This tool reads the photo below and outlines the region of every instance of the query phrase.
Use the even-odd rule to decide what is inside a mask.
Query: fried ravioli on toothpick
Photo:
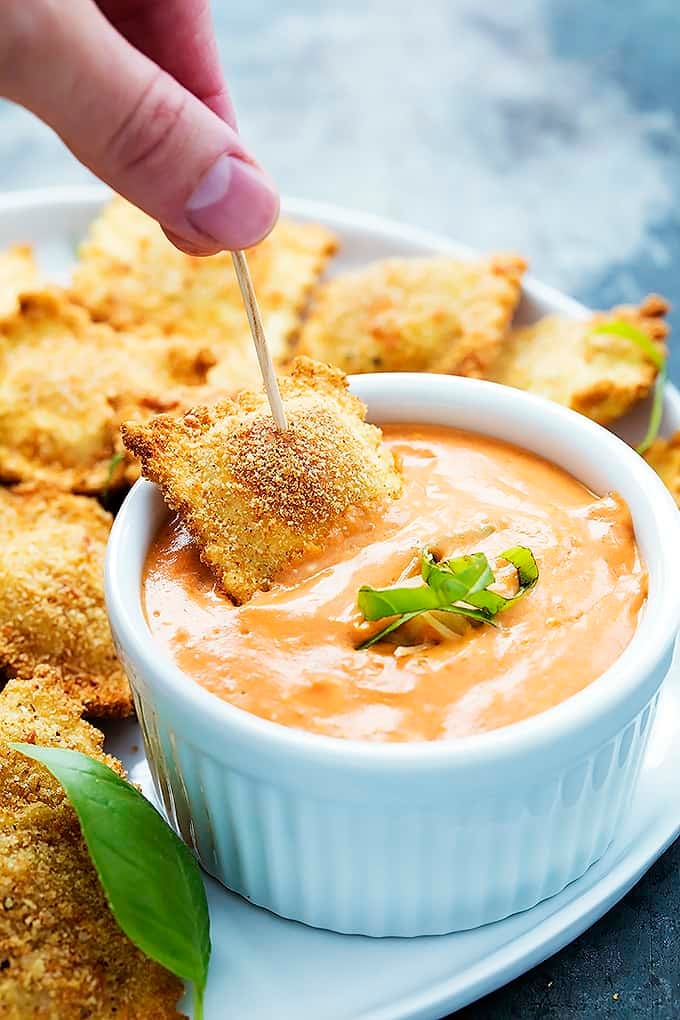
[[[626,321],[647,334],[663,353],[668,328],[664,318],[669,306],[663,298],[651,294],[638,306],[623,306],[580,320],[557,315],[548,316],[531,325],[512,331],[488,377],[497,382],[533,392],[569,407],[602,424],[607,424],[622,416],[649,393],[656,379],[657,369],[635,343],[617,335],[592,332],[595,328],[609,322]]]
[[[158,484],[168,506],[175,510],[196,542],[204,562],[211,568],[227,595],[240,604],[256,591],[267,587],[284,568],[317,551],[332,531],[352,529],[366,511],[399,494],[402,482],[391,453],[382,444],[382,432],[364,421],[365,407],[348,392],[345,376],[334,368],[302,358],[293,362],[290,375],[279,380],[289,426],[286,432],[276,430],[263,392],[246,392],[210,407],[196,407],[179,419],[163,415],[144,425],[124,424],[123,435],[126,446],[141,459],[143,475]]]
[[[347,374],[380,371],[425,371],[481,377],[496,356],[518,302],[525,262],[517,255],[496,255],[485,258],[466,260],[451,257],[395,258],[373,263],[364,268],[335,277],[322,287],[308,319],[302,328],[297,352],[338,365]]]
[[[230,253],[226,252],[206,258],[191,257],[177,250],[167,239],[156,222],[121,198],[115,198],[93,224],[80,250],[80,260],[74,272],[72,292],[76,300],[86,306],[96,319],[106,321],[116,329],[198,337],[213,350],[218,362],[208,381],[232,393],[244,387],[257,387],[259,377],[243,304]],[[281,219],[267,239],[248,251],[248,261],[272,355],[277,360],[289,355],[289,342],[298,329],[301,314],[311,290],[337,246],[336,237],[324,226]]]
[[[0,489],[0,669],[10,676],[30,678],[38,665],[50,665],[60,676],[63,689],[88,713],[96,717],[129,715],[133,709],[129,687],[114,650],[105,607],[103,585],[104,555],[112,518],[95,500],[63,492],[50,486],[24,486]]]
[[[42,481],[79,492],[98,493],[123,480],[124,466],[112,480],[110,473],[112,457],[122,450],[119,432],[121,420],[133,417],[147,418],[157,411],[188,406],[197,399],[181,392],[184,386],[201,385],[215,360],[195,341],[150,337],[142,344],[135,335],[117,333],[105,324],[93,322],[86,311],[69,301],[61,289],[51,288],[22,295],[18,312],[0,323],[0,481]]]
[[[125,775],[120,763],[103,752],[103,735],[80,718],[80,705],[65,696],[58,676],[47,667],[39,667],[32,678],[10,681],[0,693],[0,943],[3,968],[0,974],[0,1015],[6,1020],[79,1020],[84,1017],[96,1020],[179,1020],[176,1004],[183,990],[179,981],[135,947],[115,923],[87,850],[74,812],[58,782],[44,766],[10,748],[7,742],[24,742],[81,751]]]
[[[661,478],[673,496],[676,502],[680,508],[680,430],[670,438],[658,438],[644,455],[645,459]]]

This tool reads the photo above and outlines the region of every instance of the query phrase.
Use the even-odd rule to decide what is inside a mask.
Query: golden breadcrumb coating
[[[75,491],[97,493],[122,482],[126,467],[122,464],[110,479],[111,458],[122,449],[119,432],[121,420],[133,417],[147,418],[162,410],[183,409],[195,401],[180,393],[181,388],[201,384],[214,360],[196,341],[155,337],[140,343],[134,335],[115,332],[105,324],[94,323],[86,311],[69,301],[62,290],[53,288],[22,295],[19,312],[0,323],[0,479],[6,482],[36,480],[52,483]]]
[[[16,244],[0,254],[0,320],[8,317],[18,312],[20,295],[35,288],[39,282],[39,275],[31,247],[25,244]]]
[[[197,407],[180,419],[162,415],[146,425],[124,424],[124,443],[141,459],[143,474],[159,485],[167,505],[176,510],[226,593],[237,602],[245,601],[257,590],[267,586],[283,568],[316,551],[331,531],[353,528],[366,509],[400,493],[401,481],[391,453],[382,444],[382,431],[364,421],[365,407],[348,392],[346,379],[340,371],[302,358],[292,363],[290,376],[280,380],[289,427],[285,433],[276,429],[263,393],[246,392],[211,407]]]
[[[664,317],[669,307],[665,299],[651,294],[638,306],[621,306],[583,320],[570,319],[559,315],[548,316],[531,325],[513,331],[504,345],[500,356],[493,366],[489,377],[495,381],[539,394],[571,408],[604,425],[625,414],[633,405],[647,396],[655,381],[657,369],[634,342],[615,335],[593,333],[594,328],[605,323],[623,320],[639,328],[657,343],[661,353],[665,350],[664,342],[668,329]]]
[[[167,239],[156,222],[121,198],[115,198],[93,224],[80,250],[80,259],[73,276],[74,298],[88,308],[96,319],[105,320],[115,328],[199,337],[215,354],[220,362],[209,381],[230,393],[258,384],[257,363],[252,349],[247,320],[229,252],[205,258],[193,257],[178,251]],[[336,237],[322,225],[280,220],[265,241],[248,251],[248,261],[272,355],[278,359],[288,354],[288,342],[297,329],[308,295],[337,245]]]
[[[5,1020],[166,1020],[181,1016],[175,1006],[183,990],[181,982],[134,947],[114,921],[86,849],[75,814],[61,787],[44,766],[7,747],[9,741],[74,749],[97,759],[124,776],[122,765],[102,752],[103,735],[80,718],[80,705],[65,697],[58,680],[47,667],[39,667],[33,679],[10,681],[0,695],[0,1016]]]
[[[27,485],[11,489],[0,488],[0,667],[7,675],[24,678],[32,676],[37,664],[49,664],[61,675],[63,688],[88,713],[95,717],[130,715],[132,704],[129,687],[113,647],[103,594],[104,553],[112,518],[95,500],[66,493],[52,487]]]
[[[495,358],[519,300],[525,262],[517,255],[495,255],[471,261],[448,257],[416,258],[395,258],[373,263],[362,269],[337,276],[322,287],[308,319],[301,330],[298,352],[336,365],[349,374],[382,371],[426,371],[480,377]]]
[[[676,502],[680,508],[680,430],[670,438],[657,438],[644,456],[648,463],[659,475],[673,496]]]

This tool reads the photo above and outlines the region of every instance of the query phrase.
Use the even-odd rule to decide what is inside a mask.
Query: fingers
[[[2,0],[0,25],[4,31],[5,58],[0,65],[0,92],[28,107],[57,131],[78,158],[114,188],[159,221],[180,247],[199,254],[250,246],[268,234],[278,215],[278,198],[273,185],[244,148],[235,131],[200,100],[132,46],[116,32],[91,0],[70,0],[67,18],[61,0]],[[11,11],[8,25],[1,23]]]
[[[235,129],[236,125],[235,115],[222,74],[212,24],[208,0],[99,0],[98,5],[110,21],[133,46],[166,71]]]

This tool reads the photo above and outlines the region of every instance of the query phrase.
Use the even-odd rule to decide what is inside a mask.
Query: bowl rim
[[[527,752],[576,733],[632,698],[643,680],[656,672],[670,649],[680,627],[680,577],[660,560],[658,592],[649,598],[631,641],[610,668],[577,693],[538,714],[497,729],[448,740],[397,742],[364,741],[316,733],[283,725],[249,713],[209,692],[180,670],[153,637],[144,615],[141,592],[142,569],[151,535],[126,582],[125,560],[129,560],[129,529],[139,525],[140,515],[148,514],[160,496],[155,485],[141,478],[127,495],[113,525],[106,552],[105,585],[107,609],[122,648],[154,689],[182,704],[189,714],[223,727],[225,739],[229,730],[265,748],[352,762],[357,765],[412,768],[438,762],[475,764],[515,756],[520,748]],[[637,506],[629,506],[636,527],[643,513],[653,523],[657,537],[676,534],[676,547],[680,547],[680,514],[663,482],[636,452],[616,436],[581,415],[535,395],[486,381],[420,373],[383,373],[350,378],[351,385],[361,398],[368,391],[369,419],[371,390],[404,395],[411,386],[421,388],[420,403],[431,403],[433,393],[445,394],[448,400],[466,390],[480,402],[492,400],[515,408],[510,415],[547,418],[563,437],[565,451],[579,442],[594,444],[600,457],[617,459],[635,482]],[[503,439],[499,427],[487,433]]]

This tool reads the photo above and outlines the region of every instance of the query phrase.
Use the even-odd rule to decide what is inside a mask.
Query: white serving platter
[[[667,680],[630,815],[607,854],[582,877],[557,896],[524,913],[473,931],[438,937],[380,940],[332,934],[280,919],[242,900],[206,878],[211,913],[213,953],[206,999],[206,1019],[293,1020],[428,1020],[439,1018],[488,993],[547,958],[589,927],[624,895],[680,833],[680,744],[676,735],[676,719],[680,718],[680,663]],[[74,259],[76,244],[108,196],[104,189],[48,189],[0,196],[0,247],[19,240],[34,243],[42,267],[57,280],[64,279]],[[315,203],[292,200],[284,203],[285,214],[324,222],[339,234],[343,246],[332,271],[360,265],[371,259],[396,254],[467,253],[467,249],[443,238],[365,215]],[[136,722],[107,727],[107,749],[124,761],[132,777],[153,798],[152,786]],[[518,314],[524,322],[554,310],[581,317],[585,309],[567,297],[530,279]],[[680,393],[671,386],[667,387],[662,430],[667,434],[680,428]],[[642,407],[616,427],[626,441],[634,441],[643,431],[647,408]]]

